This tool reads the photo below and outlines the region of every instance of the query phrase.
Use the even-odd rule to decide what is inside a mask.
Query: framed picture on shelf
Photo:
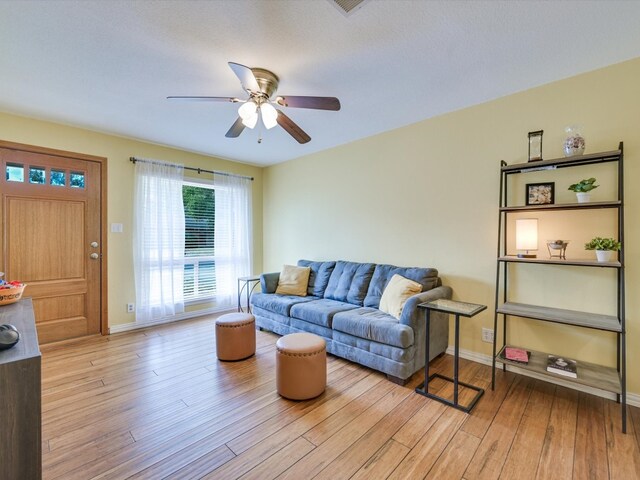
[[[528,162],[542,161],[542,142],[543,130],[528,132],[529,149],[528,147]]]
[[[526,184],[526,205],[535,205],[554,204],[554,196],[555,182],[548,182],[546,183],[538,183]]]

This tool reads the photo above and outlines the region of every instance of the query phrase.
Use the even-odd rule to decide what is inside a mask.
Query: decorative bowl
[[[562,240],[547,240],[547,245],[550,249],[555,250],[561,250],[567,247],[569,240],[564,241]]]
[[[566,259],[566,249],[570,241],[571,240],[547,240],[546,243],[548,250],[550,258],[555,258]]]
[[[27,285],[24,284],[20,286],[15,286],[11,288],[0,289],[0,306],[7,305],[14,303],[20,300],[25,289]]]

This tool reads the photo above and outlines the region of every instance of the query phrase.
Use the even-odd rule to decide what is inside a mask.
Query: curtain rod
[[[254,182],[254,177],[224,172],[184,166],[183,168],[186,170],[195,171],[199,174],[204,173],[211,173],[211,174],[249,179]],[[137,162],[165,164],[165,162],[154,160],[140,158],[134,157],[130,157],[130,161],[135,164]]]

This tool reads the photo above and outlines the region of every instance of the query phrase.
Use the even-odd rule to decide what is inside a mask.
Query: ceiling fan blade
[[[284,107],[303,108],[314,109],[338,111],[341,107],[339,99],[335,97],[324,97],[302,96],[279,96],[275,99],[277,104]]]
[[[286,115],[281,111],[277,110],[278,114],[277,119],[277,123],[286,131],[297,141],[301,144],[305,144],[311,140],[311,137],[305,132],[295,123]]]
[[[168,100],[203,102],[226,102],[237,103],[242,101],[235,97],[221,97],[199,96],[168,96],[167,99]]]
[[[242,118],[238,117],[237,119],[225,135],[225,137],[230,138],[237,138],[243,131],[245,127],[243,123]]]
[[[243,88],[249,92],[257,93],[262,92],[260,88],[252,70],[248,67],[237,63],[231,62],[227,63],[239,79]]]

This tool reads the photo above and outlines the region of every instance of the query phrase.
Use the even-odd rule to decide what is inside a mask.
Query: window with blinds
[[[208,298],[216,295],[216,284],[214,246],[215,202],[215,191],[213,187],[205,184],[198,184],[184,183],[183,188],[183,200],[185,216],[185,248],[184,271],[184,284],[183,288],[185,301]]]

